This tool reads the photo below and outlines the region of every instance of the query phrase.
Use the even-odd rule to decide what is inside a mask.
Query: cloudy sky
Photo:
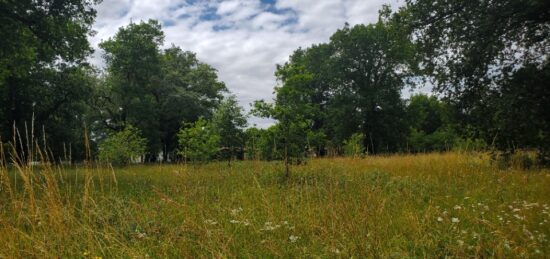
[[[273,98],[273,88],[276,84],[274,73],[276,64],[284,63],[292,52],[300,46],[306,47],[314,43],[327,42],[330,36],[347,21],[350,25],[377,21],[378,11],[383,4],[390,4],[394,9],[403,3],[403,0],[230,0],[226,1],[190,0],[105,0],[97,7],[98,13],[94,29],[98,33],[90,40],[95,48],[101,41],[113,36],[119,27],[142,20],[158,19],[162,24],[165,35],[165,46],[176,45],[183,49],[195,52],[200,60],[217,68],[220,79],[225,82],[230,91],[236,94],[242,106],[248,110],[251,102],[258,99],[265,99],[269,100]],[[101,51],[97,50],[91,62],[102,67]],[[253,118],[250,122],[264,127],[270,121]]]

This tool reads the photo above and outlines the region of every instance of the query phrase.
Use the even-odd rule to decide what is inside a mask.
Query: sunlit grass
[[[9,173],[2,168],[0,202],[0,258],[27,257],[168,257],[351,257],[471,257],[546,257],[550,255],[549,241],[550,229],[550,171],[537,169],[529,170],[500,170],[490,164],[487,155],[447,153],[443,154],[409,155],[355,159],[341,158],[309,160],[305,165],[294,166],[289,179],[284,177],[284,166],[277,162],[246,161],[233,163],[229,168],[225,162],[202,165],[153,165],[122,168],[69,168],[51,167],[11,169]]]

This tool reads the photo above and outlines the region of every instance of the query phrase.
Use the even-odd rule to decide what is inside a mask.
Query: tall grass
[[[149,257],[153,258],[238,257],[430,257],[546,257],[550,255],[549,235],[550,171],[538,169],[525,170],[515,169],[502,170],[492,165],[485,154],[446,153],[442,154],[400,155],[383,157],[315,159],[294,168],[290,178],[284,178],[284,165],[278,162],[244,161],[229,167],[223,162],[204,165],[142,165],[123,168],[98,167],[88,163],[78,166],[53,165],[39,146],[35,145],[34,152],[43,162],[37,167],[17,155],[16,148],[8,152],[0,152],[0,258]]]

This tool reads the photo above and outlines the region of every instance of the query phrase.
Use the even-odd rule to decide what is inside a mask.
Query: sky
[[[383,4],[388,4],[394,9],[403,4],[403,0],[229,0],[225,1],[189,0],[105,0],[96,7],[98,13],[93,28],[97,33],[89,39],[96,50],[90,61],[101,68],[104,64],[101,58],[102,52],[97,46],[100,42],[114,36],[119,27],[143,20],[155,19],[161,22],[165,36],[165,48],[173,44],[183,49],[197,53],[199,60],[212,66],[217,69],[220,80],[224,82],[231,93],[235,94],[241,105],[248,111],[252,102],[259,99],[271,100],[273,96],[273,89],[277,84],[274,74],[276,65],[285,63],[293,51],[300,47],[307,47],[315,43],[327,42],[332,34],[347,22],[351,25],[375,22],[378,16],[378,11]],[[267,119],[251,118],[250,123],[259,127],[266,127],[274,122]]]

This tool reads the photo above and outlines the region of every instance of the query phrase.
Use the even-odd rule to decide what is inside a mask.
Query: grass
[[[550,257],[550,171],[541,169],[523,170],[516,169],[502,170],[490,164],[487,156],[482,154],[445,153],[420,155],[399,155],[385,157],[314,159],[303,165],[293,167],[290,178],[284,178],[284,166],[277,162],[246,161],[233,163],[231,169],[223,162],[197,166],[169,165],[133,166],[119,169],[86,167],[68,168],[45,166],[32,168],[25,166],[8,170],[3,166],[0,176],[0,258],[92,258],[96,257],[111,258],[251,257],[258,258],[283,257],[391,257],[396,258],[419,257],[494,257],[503,258],[526,257]]]

